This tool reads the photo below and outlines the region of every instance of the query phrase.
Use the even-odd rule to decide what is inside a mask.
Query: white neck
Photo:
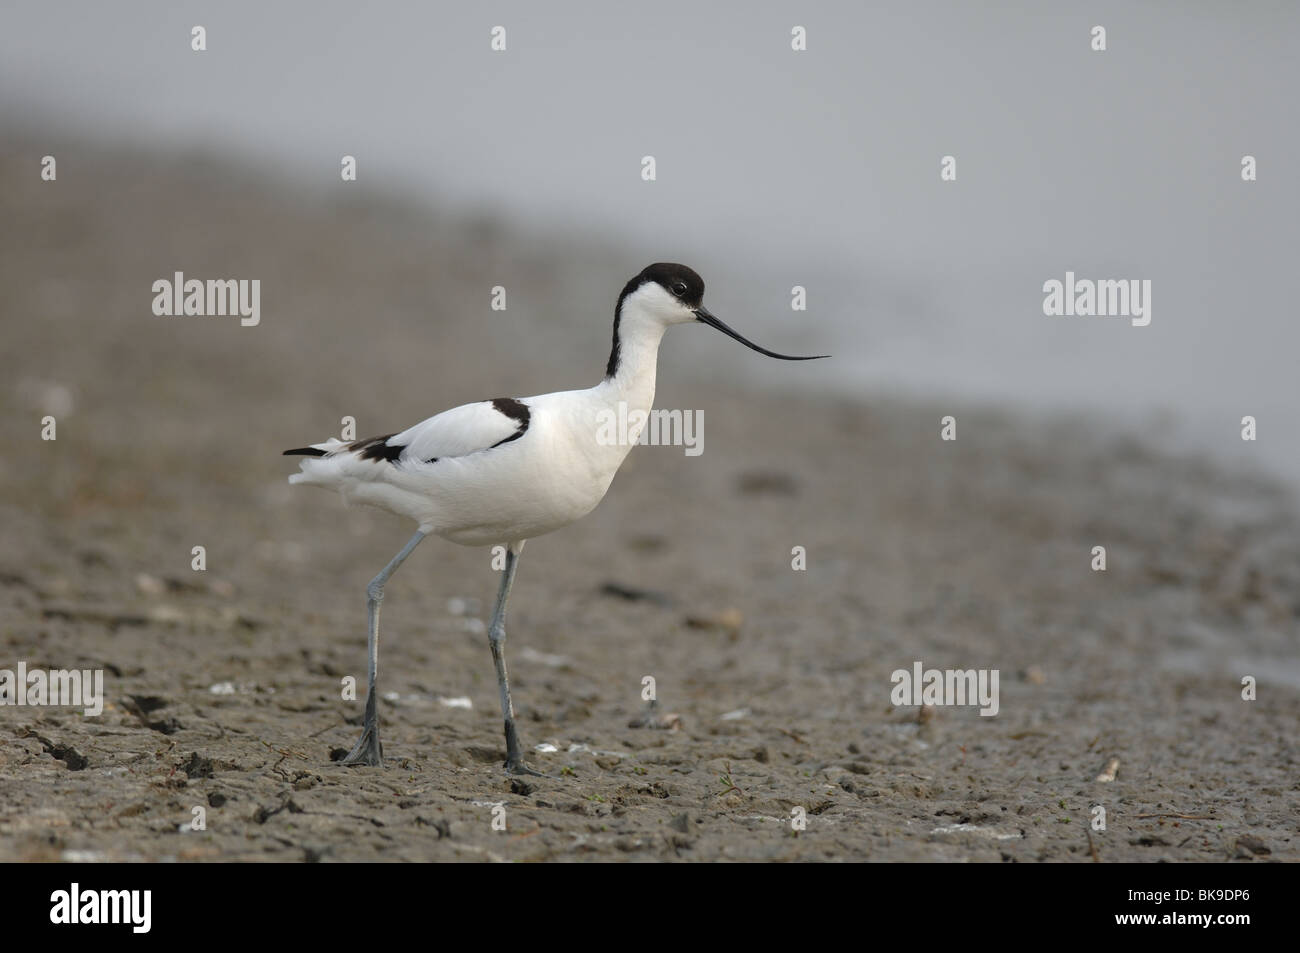
[[[617,366],[613,375],[608,377],[593,389],[612,404],[625,400],[629,410],[650,411],[654,400],[658,350],[666,328],[662,322],[636,309],[629,308],[621,315],[618,329]]]

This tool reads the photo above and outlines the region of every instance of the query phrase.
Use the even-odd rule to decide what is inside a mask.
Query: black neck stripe
[[[611,350],[606,370],[606,380],[611,379],[617,374],[620,364],[620,325],[622,309],[626,298],[644,284],[654,282],[678,297],[686,305],[693,308],[699,307],[703,299],[704,285],[699,275],[687,266],[671,263],[655,263],[647,267],[625,285],[619,297],[615,312]]]

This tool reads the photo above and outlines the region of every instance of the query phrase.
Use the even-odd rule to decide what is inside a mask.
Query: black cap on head
[[[644,284],[651,281],[656,282],[693,310],[701,307],[704,290],[703,280],[692,268],[676,263],[656,263],[648,266],[626,283],[618,299],[613,328],[613,342],[606,372],[606,377],[613,377],[619,365],[620,355],[619,327],[624,300]]]
[[[701,277],[692,269],[685,265],[674,263],[656,263],[648,266],[639,274],[628,282],[620,297],[620,301],[645,283],[652,281],[657,283],[692,309],[700,306],[704,292],[704,283]]]
[[[612,378],[617,372],[620,361],[620,348],[619,327],[623,302],[631,294],[648,282],[656,282],[694,313],[697,320],[710,326],[750,348],[772,358],[793,361],[818,359],[828,355],[804,356],[792,356],[771,351],[752,342],[721,321],[703,306],[704,282],[694,270],[684,265],[675,263],[656,263],[648,266],[626,284],[619,298],[615,314],[612,348],[606,371],[607,378]]]

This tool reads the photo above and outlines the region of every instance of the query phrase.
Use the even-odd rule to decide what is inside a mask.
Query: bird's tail
[[[325,456],[346,445],[336,438],[331,438],[325,442],[300,448],[285,450],[282,455]]]
[[[300,462],[300,472],[292,474],[288,482],[295,483],[316,484],[326,486],[332,485],[334,478],[338,475],[337,460],[321,460],[310,459]],[[327,458],[339,450],[349,446],[335,437],[324,442],[304,447],[284,451],[282,455],[297,455],[313,458]]]

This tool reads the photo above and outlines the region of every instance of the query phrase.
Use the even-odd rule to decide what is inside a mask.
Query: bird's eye
[[[687,291],[687,287],[685,283],[679,281],[672,286],[672,290],[676,295],[680,297],[685,295]]]

